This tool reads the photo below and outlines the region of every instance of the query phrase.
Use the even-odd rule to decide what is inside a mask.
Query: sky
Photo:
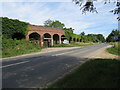
[[[72,27],[74,29],[74,33],[77,34],[79,34],[84,31],[87,34],[103,34],[106,38],[110,32],[114,29],[117,29],[118,27],[117,15],[115,15],[109,12],[111,10],[115,8],[115,4],[112,2],[109,4],[104,5],[104,2],[102,1],[98,2],[94,2],[94,3],[97,8],[98,14],[96,13],[89,13],[89,11],[86,15],[81,13],[79,6],[75,5],[72,1],[73,0],[62,1],[64,0],[39,0],[34,1],[26,0],[21,0],[16,2],[15,0],[3,0],[5,1],[0,1],[0,8],[1,6],[0,13],[0,17],[7,17],[13,19],[18,19],[22,21],[29,22],[30,24],[37,25],[44,25],[44,21],[48,20],[49,19],[54,20],[58,20],[66,25],[64,26],[68,28]]]

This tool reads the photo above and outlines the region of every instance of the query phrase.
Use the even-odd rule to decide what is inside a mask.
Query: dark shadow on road
[[[3,88],[38,88],[42,87],[41,88],[46,86],[46,84],[51,83],[60,78],[69,72],[70,72],[79,66],[83,63],[89,59],[87,58],[78,58],[70,56],[46,56],[42,57],[37,57],[33,59],[34,58],[29,58],[24,61],[29,61],[29,62],[21,64],[10,66],[6,67],[2,69],[3,71],[2,84]],[[4,65],[6,65],[5,62]],[[16,61],[18,62],[17,59]],[[8,61],[7,63],[9,63]]]

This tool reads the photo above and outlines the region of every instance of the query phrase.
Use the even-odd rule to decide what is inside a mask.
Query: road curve
[[[13,59],[5,61],[2,62],[2,70],[2,88],[36,88],[45,87],[47,83],[54,82],[52,81],[56,80],[56,79],[77,66],[78,65],[79,65],[84,61],[89,60],[87,59],[90,55],[90,54],[95,52],[95,51],[107,46],[109,45],[105,44],[101,43],[103,44],[98,44],[90,46],[82,47],[80,47],[73,49],[59,51],[55,51],[46,53],[42,53],[38,55],[32,56],[28,56],[20,58]]]

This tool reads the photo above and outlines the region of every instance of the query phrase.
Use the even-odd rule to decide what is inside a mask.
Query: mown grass
[[[116,55],[120,55],[120,42],[113,42],[115,43],[110,42],[112,43],[108,43],[114,46],[109,48],[108,47],[107,51],[112,54]]]
[[[32,41],[22,40],[17,40],[7,39],[3,39],[2,44],[2,58],[14,56],[25,54],[32,53],[33,52],[37,52],[41,51],[42,47],[39,46],[38,43]]]
[[[97,44],[95,43],[70,43],[72,44],[67,44],[55,45],[49,47],[76,47],[83,46],[87,46]]]
[[[76,70],[70,74],[66,76],[49,86],[48,85],[48,89],[51,88],[120,88],[120,62],[119,60],[105,59],[95,59],[97,60],[92,60],[88,61],[82,65]]]

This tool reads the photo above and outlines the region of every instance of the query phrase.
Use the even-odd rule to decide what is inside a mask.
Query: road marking
[[[11,66],[15,66],[16,65],[26,63],[31,61],[23,61],[25,62],[14,63],[16,64],[11,64],[0,67],[1,68],[10,67]]]
[[[76,51],[71,51],[69,52],[63,53],[52,55],[53,56],[58,56],[69,53],[75,52]]]

